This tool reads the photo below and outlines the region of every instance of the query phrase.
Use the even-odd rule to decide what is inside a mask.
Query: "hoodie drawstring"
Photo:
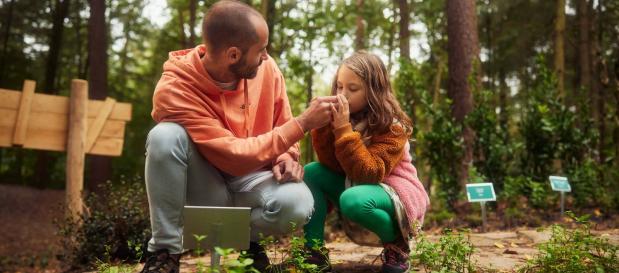
[[[248,94],[247,79],[243,79],[244,85],[244,105],[243,110],[244,108],[244,114],[245,118],[244,125],[246,134],[246,138],[250,136],[249,122],[249,114],[250,116],[249,109],[250,106],[249,101]]]
[[[243,108],[244,112],[244,121],[245,137],[249,137],[251,132],[250,133],[249,115],[250,117],[249,106],[248,89],[247,84],[247,80],[243,78],[244,100],[244,104],[242,108]],[[222,106],[224,118],[227,128],[231,128],[226,114],[227,110],[228,110],[226,96],[225,98],[224,92],[220,92],[219,99],[220,97],[220,102]]]

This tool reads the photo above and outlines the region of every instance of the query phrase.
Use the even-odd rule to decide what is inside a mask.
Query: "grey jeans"
[[[234,206],[251,207],[251,241],[257,241],[260,235],[275,235],[291,233],[293,224],[298,229],[308,222],[313,212],[314,200],[308,187],[303,183],[292,182],[280,184],[274,180],[271,171],[260,171],[239,177],[233,177],[221,172],[209,163],[199,152],[182,126],[174,123],[163,122],[158,124],[149,132],[146,144],[146,159],[145,176],[150,212],[152,237],[148,245],[148,251],[154,252],[160,249],[167,249],[173,254],[182,253],[183,217],[182,213],[184,205],[203,206]]]

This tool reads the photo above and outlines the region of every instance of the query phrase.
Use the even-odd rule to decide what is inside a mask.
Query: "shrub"
[[[524,273],[535,272],[559,272],[563,273],[580,272],[619,272],[619,264],[618,255],[619,247],[610,244],[607,239],[596,237],[591,233],[589,223],[587,222],[588,216],[582,217],[576,217],[573,213],[567,212],[578,225],[576,229],[568,229],[559,225],[553,225],[551,228],[551,237],[549,241],[540,245],[538,248],[540,252],[533,260],[528,261],[526,265],[518,269],[518,272]]]
[[[146,194],[143,183],[138,182],[142,180],[138,178],[128,182],[123,179],[116,185],[109,181],[101,186],[100,195],[92,192],[85,201],[87,208],[86,212],[80,216],[78,222],[68,218],[58,223],[59,231],[63,238],[62,244],[65,251],[61,258],[72,265],[78,267],[91,266],[97,262],[104,261],[108,262],[121,261],[136,261],[140,259],[142,252],[146,247],[146,243],[150,236],[150,225]]]
[[[474,263],[471,260],[471,256],[475,251],[474,247],[467,237],[465,238],[464,232],[454,232],[449,229],[445,229],[442,236],[437,243],[430,242],[423,234],[416,238],[416,247],[411,253],[411,260],[414,265],[424,267],[425,272],[476,272]]]

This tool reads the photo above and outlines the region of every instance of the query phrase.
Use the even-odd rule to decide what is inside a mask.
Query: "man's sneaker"
[[[169,254],[168,249],[161,249],[150,255],[147,259],[143,269],[139,273],[179,273],[179,266],[180,254]]]
[[[317,265],[319,271],[317,272],[332,272],[332,268],[329,260],[327,248],[323,248],[320,250],[315,249],[311,248],[307,248],[306,247],[305,252],[310,255],[305,258],[305,263],[310,264]]]
[[[382,257],[383,264],[381,269],[381,273],[399,273],[408,272],[410,266],[409,261],[410,248],[409,248],[408,244],[404,239],[400,237],[395,241],[391,243],[385,243],[383,252]]]
[[[270,262],[265,250],[261,245],[255,242],[250,242],[250,246],[246,253],[246,257],[249,258],[253,259],[253,263],[252,266],[257,270],[261,272],[267,272],[268,267],[270,266]]]

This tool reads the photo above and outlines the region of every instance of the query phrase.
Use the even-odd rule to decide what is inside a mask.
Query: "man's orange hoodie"
[[[283,76],[271,57],[260,65],[254,79],[240,81],[236,90],[224,90],[216,86],[204,67],[200,57],[206,54],[205,46],[201,45],[192,49],[170,52],[169,59],[163,66],[164,72],[156,87],[153,97],[153,109],[151,115],[156,122],[173,122],[183,126],[203,156],[217,168],[231,175],[240,176],[257,170],[269,168],[274,164],[286,159],[299,160],[298,142],[304,135],[304,131],[291,113]]]

